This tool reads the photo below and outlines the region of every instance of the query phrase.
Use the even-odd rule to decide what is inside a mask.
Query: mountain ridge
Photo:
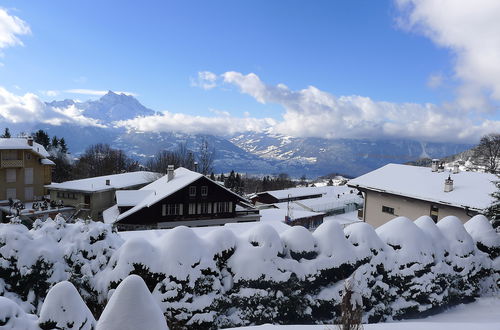
[[[98,99],[81,102],[69,99],[45,103],[50,107],[66,107],[73,106],[80,110],[84,116],[96,119],[107,127],[98,127],[70,125],[57,126],[44,124],[36,125],[33,129],[45,129],[51,135],[65,138],[72,152],[77,155],[85,150],[87,146],[97,143],[108,143],[113,147],[122,149],[130,155],[140,160],[144,160],[155,155],[160,149],[173,150],[180,143],[185,143],[187,147],[195,152],[204,138],[217,151],[214,163],[217,172],[234,170],[239,172],[253,174],[276,174],[284,172],[297,177],[304,175],[313,177],[335,172],[355,176],[363,174],[391,162],[403,163],[424,157],[439,158],[457,153],[469,149],[471,145],[451,143],[424,142],[411,140],[338,139],[310,138],[300,138],[274,133],[270,130],[261,132],[245,132],[225,137],[208,134],[191,134],[179,132],[142,132],[114,127],[112,123],[121,120],[132,119],[139,116],[149,116],[159,113],[144,106],[132,95],[118,94],[110,91]]]

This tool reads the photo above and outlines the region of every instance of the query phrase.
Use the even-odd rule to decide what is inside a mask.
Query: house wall
[[[1,150],[0,155],[1,159],[10,158],[14,158],[17,160],[22,160],[22,167],[0,167],[0,200],[5,200],[8,198],[7,193],[7,189],[15,189],[15,198],[16,198],[24,202],[39,199],[47,193],[44,185],[51,183],[52,175],[52,165],[44,165],[40,163],[40,157],[31,151],[25,150]],[[7,182],[7,172],[15,170],[15,182]],[[27,169],[32,169],[33,173],[31,183],[25,183]],[[31,198],[26,188],[30,189],[31,187],[33,192]]]
[[[430,215],[431,205],[436,205],[438,208],[438,221],[443,218],[450,215],[456,216],[464,222],[464,223],[471,218],[464,209],[441,204],[438,204],[420,200],[380,192],[366,191],[365,196],[363,220],[375,227],[378,227],[398,216],[404,216],[412,220],[414,220],[421,216]],[[382,212],[382,207],[384,206],[395,209],[393,214]]]
[[[184,220],[193,220],[216,219],[232,218],[236,216],[235,208],[238,197],[228,191],[224,188],[203,177],[202,177],[191,184],[181,189],[150,207],[146,207],[119,221],[120,224],[156,225],[154,224]],[[212,211],[209,213],[197,214],[189,214],[189,203],[210,203],[212,206]],[[162,204],[182,204],[182,215],[162,215]],[[214,203],[218,202],[232,202],[231,209],[227,212],[214,212]],[[188,189],[192,186],[196,187],[196,196],[190,196]],[[208,192],[207,196],[202,196],[201,193],[202,186],[208,186]]]

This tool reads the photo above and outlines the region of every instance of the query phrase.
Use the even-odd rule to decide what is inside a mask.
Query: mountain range
[[[353,177],[367,172],[389,163],[403,163],[424,157],[439,158],[458,153],[471,148],[466,144],[425,142],[410,140],[391,140],[299,138],[284,135],[274,134],[270,131],[241,133],[233,136],[218,136],[206,134],[189,134],[178,132],[165,132],[157,133],[132,131],[112,126],[113,121],[132,119],[138,116],[147,116],[158,113],[144,106],[134,97],[110,91],[99,99],[82,102],[67,99],[60,101],[47,102],[46,106],[62,108],[73,106],[80,110],[84,116],[98,120],[107,127],[68,125],[57,125],[40,124],[23,128],[25,131],[46,130],[50,136],[64,137],[72,153],[76,156],[84,151],[89,145],[97,143],[108,143],[113,147],[122,149],[131,156],[141,160],[151,157],[161,149],[174,150],[179,143],[185,143],[194,153],[204,139],[216,150],[214,165],[217,173],[233,170],[243,173],[256,174],[276,174],[284,172],[296,177],[305,175],[309,178],[332,173],[337,173]]]

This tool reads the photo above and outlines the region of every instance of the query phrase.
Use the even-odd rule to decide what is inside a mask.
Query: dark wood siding
[[[211,181],[203,176],[191,184],[181,189],[169,196],[159,201],[155,204],[148,208],[144,208],[136,212],[121,220],[120,223],[125,224],[132,224],[151,225],[161,222],[194,220],[203,219],[214,219],[235,217],[235,212],[236,202],[242,199],[228,191],[223,187]],[[182,209],[182,215],[163,215],[163,204],[168,205],[173,205],[178,204]],[[231,202],[231,208],[225,212],[218,212],[214,207],[215,203],[222,203],[224,202]],[[211,205],[211,213],[198,214],[199,204],[206,203]],[[189,214],[189,203],[195,204],[196,210],[195,214]],[[202,197],[202,187],[207,187],[207,195]],[[190,193],[190,187],[195,187],[196,193],[192,197]]]

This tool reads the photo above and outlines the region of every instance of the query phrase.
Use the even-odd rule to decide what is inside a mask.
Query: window
[[[206,203],[201,203],[200,206],[200,213],[203,214],[210,214],[211,212],[211,203],[208,203],[204,202]]]
[[[192,215],[195,214],[196,214],[196,203],[189,203],[188,210],[188,214]]]
[[[17,195],[16,197],[17,193],[16,188],[7,188],[6,191],[6,198],[9,199],[9,198],[16,199]]]
[[[382,212],[390,214],[393,214],[394,216],[394,208],[386,206],[382,206]]]
[[[201,189],[201,194],[204,198],[205,197],[208,195],[208,186],[202,186]]]
[[[181,215],[183,214],[182,209],[182,204],[162,204],[162,216],[173,215]]]
[[[25,168],[24,171],[24,182],[26,185],[30,185],[33,184],[33,168]]]
[[[25,187],[24,190],[25,197],[24,195],[25,201],[33,201],[34,197],[34,192],[33,187]]]
[[[438,221],[438,217],[439,209],[436,205],[431,205],[430,210],[430,217],[434,220],[432,221],[436,222]]]
[[[16,182],[16,169],[7,169],[6,172],[6,182],[8,183],[12,183]]]
[[[196,186],[190,186],[189,189],[189,196],[191,197],[195,197],[196,195]]]
[[[214,211],[215,209],[217,213],[227,213],[232,212],[232,202],[216,202],[218,203],[214,203]]]

